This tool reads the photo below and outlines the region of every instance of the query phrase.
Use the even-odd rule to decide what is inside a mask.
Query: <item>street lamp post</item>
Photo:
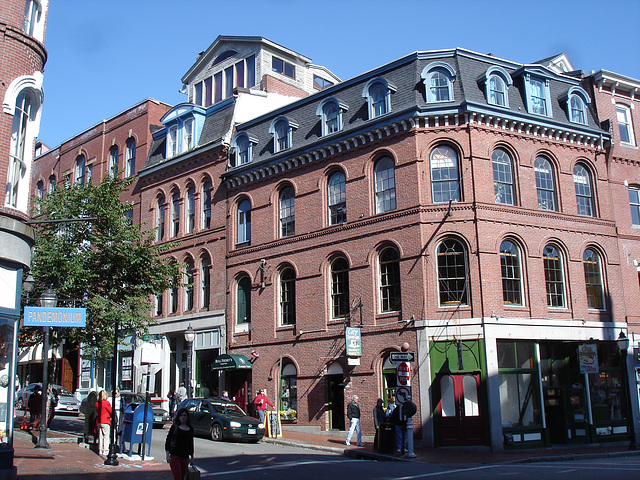
[[[184,334],[184,337],[187,342],[188,346],[187,359],[187,379],[188,383],[187,388],[187,394],[190,399],[193,395],[192,394],[192,354],[193,342],[195,339],[195,333],[193,329],[190,324]]]
[[[43,361],[42,396],[41,412],[39,430],[39,439],[34,448],[45,449],[50,449],[46,436],[47,430],[48,408],[48,388],[49,384],[48,379],[49,334],[51,328],[45,325],[44,330]],[[40,297],[40,303],[42,307],[49,308],[54,308],[57,306],[58,298],[54,290],[49,286]]]
[[[623,380],[627,393],[628,413],[630,424],[630,434],[631,438],[629,448],[629,450],[637,450],[637,446],[635,436],[635,432],[631,392],[627,368],[627,357],[629,345],[629,338],[625,336],[624,332],[621,331],[617,340],[617,345],[622,354],[623,365]]]
[[[116,430],[117,416],[121,413],[116,411],[116,387],[117,379],[118,357],[118,345],[119,325],[119,321],[116,319],[114,330],[114,340],[112,362],[111,373],[112,395],[112,409],[110,435],[109,453],[104,462],[105,465],[114,466],[120,465],[117,458]]]

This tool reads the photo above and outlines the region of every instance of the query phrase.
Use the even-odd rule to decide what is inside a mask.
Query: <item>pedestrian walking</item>
[[[256,409],[258,413],[260,420],[264,423],[266,409],[268,404],[274,409],[274,405],[270,402],[265,393],[265,389],[258,389],[257,394],[254,400],[254,404],[256,405]]]
[[[167,397],[169,401],[169,412],[172,418],[174,414],[177,407],[177,394],[173,386],[172,385],[167,395]]]
[[[179,386],[176,393],[177,399],[176,399],[178,407],[187,397],[187,390],[185,386],[184,382],[180,382]]]
[[[111,426],[112,408],[108,398],[108,394],[105,390],[101,390],[96,403],[96,427],[98,431],[99,447],[99,454],[104,456],[108,455],[110,427]]]
[[[380,432],[380,428],[382,424],[386,421],[386,416],[385,411],[383,407],[383,400],[379,398],[373,411],[373,415],[375,431],[374,444],[374,450],[377,450],[379,445]]]
[[[357,432],[357,446],[364,446],[364,443],[362,441],[362,436],[360,420],[361,415],[360,408],[358,402],[359,398],[357,395],[353,395],[352,400],[349,404],[347,408],[347,416],[350,421],[350,426],[348,434],[346,441],[346,445],[350,445],[350,442],[354,432]]]
[[[188,410],[185,408],[180,408],[174,418],[173,423],[167,435],[165,442],[166,459],[170,466],[174,480],[183,480],[187,472],[189,464],[194,465],[194,431],[192,427]]]
[[[41,419],[42,403],[41,387],[38,385],[36,385],[33,392],[29,398],[27,403],[27,407],[30,413],[29,429],[39,429]]]

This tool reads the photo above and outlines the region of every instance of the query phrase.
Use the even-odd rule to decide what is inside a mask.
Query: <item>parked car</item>
[[[56,414],[66,414],[79,415],[80,411],[80,401],[68,390],[63,386],[53,384],[52,388],[58,399],[58,403],[55,407],[54,410]],[[38,385],[41,389],[42,385],[41,383],[33,383],[17,391],[16,396],[15,405],[17,409],[25,409],[28,402],[28,398],[33,394],[35,386]]]
[[[171,416],[167,410],[158,406],[150,405],[153,410],[154,421],[153,424],[154,427],[162,427],[172,422]],[[145,400],[144,396],[130,392],[121,392],[121,402],[123,402],[124,408],[125,410],[131,403],[144,404]],[[86,398],[82,400],[80,407],[80,413],[86,414],[86,403],[87,399]],[[109,396],[109,401],[111,401],[111,396]]]
[[[191,421],[195,434],[207,436],[216,441],[227,440],[242,440],[256,443],[262,439],[265,433],[264,424],[258,419],[248,416],[239,406],[232,402],[214,398],[191,398],[184,400],[178,408],[186,408],[190,413]]]

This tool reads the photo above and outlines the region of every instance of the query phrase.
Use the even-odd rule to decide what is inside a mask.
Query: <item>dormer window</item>
[[[293,129],[297,128],[298,125],[290,121],[284,116],[280,116],[273,121],[269,129],[269,133],[273,134],[274,140],[274,154],[291,148],[292,144],[292,135]]]
[[[432,62],[422,70],[421,76],[425,85],[427,103],[447,102],[454,100],[453,85],[456,74],[454,69],[448,64],[444,62]]]
[[[363,97],[367,99],[369,114],[369,119],[373,119],[390,112],[391,110],[391,101],[390,94],[397,89],[382,78],[374,78],[366,84],[363,90]]]
[[[296,78],[295,73],[295,66],[292,64],[276,57],[272,57],[272,71],[279,73],[288,77],[294,79]]]
[[[336,98],[330,97],[321,102],[316,110],[316,114],[321,117],[322,133],[322,137],[342,130],[343,126],[342,112],[348,110],[348,106],[346,104],[340,103]]]
[[[567,114],[568,117],[571,122],[586,125],[587,123],[587,109],[586,105],[590,102],[590,98],[585,90],[576,86],[570,88],[566,96],[563,100],[566,102]]]
[[[253,145],[257,144],[258,140],[244,132],[239,132],[232,141],[230,153],[231,153],[230,164],[232,168],[251,162],[253,155]]]
[[[177,155],[187,151],[194,147],[194,119],[190,117],[180,119],[174,124],[169,127],[167,138],[167,158],[171,158]]]
[[[487,69],[487,73],[480,78],[479,83],[484,83],[486,99],[488,104],[504,107],[509,107],[508,87],[513,83],[510,75],[504,68],[497,66],[493,66]]]
[[[548,79],[532,76],[530,74],[526,74],[524,78],[527,106],[528,112],[533,114],[551,117],[552,115],[551,103],[550,98],[549,83]]]

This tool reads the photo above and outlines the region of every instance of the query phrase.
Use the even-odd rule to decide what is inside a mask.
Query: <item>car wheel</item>
[[[211,428],[211,432],[210,433],[211,439],[215,441],[219,441],[223,440],[223,434],[221,426],[218,424],[213,424]]]
[[[22,397],[19,397],[16,403],[16,408],[20,410],[23,410],[24,408],[24,401]]]

